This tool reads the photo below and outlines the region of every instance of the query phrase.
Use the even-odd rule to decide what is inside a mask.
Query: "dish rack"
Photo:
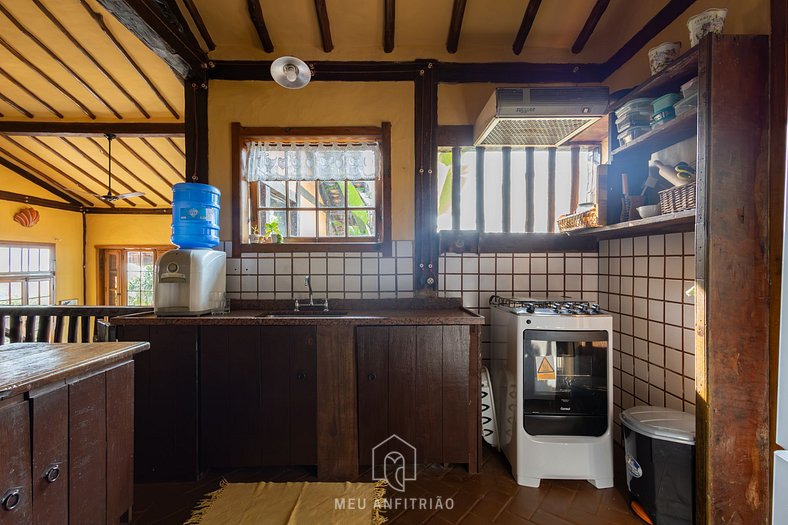
[[[559,218],[557,221],[559,229],[562,232],[580,229],[600,226],[598,216],[597,208],[595,207],[584,211],[568,214]]]
[[[692,182],[687,184],[667,189],[659,192],[659,202],[662,215],[686,210],[695,209],[696,205],[696,183]]]

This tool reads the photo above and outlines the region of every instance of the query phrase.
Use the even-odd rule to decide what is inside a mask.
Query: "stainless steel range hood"
[[[607,87],[540,87],[536,88],[497,88],[475,122],[474,130],[474,145],[523,146],[559,146],[591,125],[603,116],[608,104],[609,92]]]

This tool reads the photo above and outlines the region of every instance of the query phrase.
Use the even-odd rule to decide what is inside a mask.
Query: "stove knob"
[[[533,303],[527,303],[526,306],[526,312],[530,314],[534,313],[535,311],[535,307]]]
[[[591,305],[590,310],[591,313],[599,313],[600,308],[598,304],[595,303]]]

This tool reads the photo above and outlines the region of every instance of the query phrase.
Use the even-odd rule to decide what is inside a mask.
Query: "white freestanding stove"
[[[491,355],[492,383],[499,428],[499,443],[511,465],[513,474],[519,485],[537,487],[542,479],[585,479],[598,488],[613,487],[612,428],[613,401],[612,396],[612,316],[589,302],[542,299],[519,299],[494,296],[489,300],[492,307],[492,344]]]

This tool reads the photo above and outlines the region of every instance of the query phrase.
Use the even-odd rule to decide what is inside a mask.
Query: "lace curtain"
[[[378,172],[379,146],[375,144],[347,144],[332,143],[310,144],[288,144],[276,142],[252,141],[247,143],[242,154],[242,165],[244,169],[244,178],[250,182],[260,181],[309,180],[374,180]]]

